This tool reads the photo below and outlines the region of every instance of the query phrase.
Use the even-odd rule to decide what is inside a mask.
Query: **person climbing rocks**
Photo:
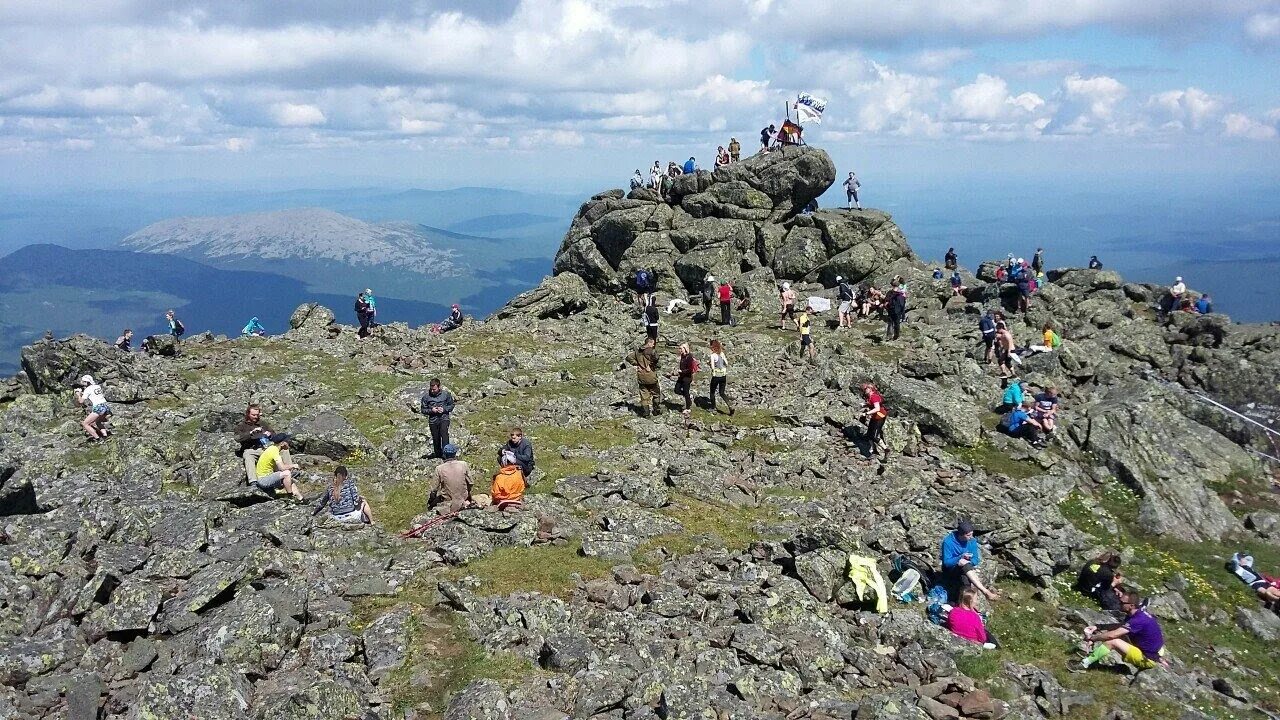
[[[1014,281],[1018,292],[1017,301],[1017,311],[1026,314],[1030,309],[1030,297],[1032,293],[1032,279],[1029,272],[1021,272]]]
[[[1135,593],[1130,592],[1121,596],[1121,607],[1127,619],[1118,625],[1092,626],[1084,628],[1084,638],[1093,644],[1093,650],[1081,662],[1081,667],[1086,669],[1104,658],[1113,650],[1119,653],[1125,661],[1141,671],[1158,667],[1168,667],[1165,652],[1163,632],[1157,619],[1149,613]]]
[[[1025,398],[1025,384],[1020,380],[1013,378],[1007,378],[1002,381],[1004,388],[1000,405],[996,411],[1000,413],[1007,413],[1012,411],[1017,408],[1021,407]]]
[[[370,333],[370,326],[373,320],[373,310],[364,292],[358,294],[354,304],[354,309],[359,325],[358,336],[361,338],[367,338]]]
[[[944,256],[944,266],[946,269],[953,270],[958,269],[958,256],[954,247],[950,247]]]
[[[278,489],[282,488],[300,502],[304,499],[301,490],[293,478],[293,472],[301,468],[297,465],[283,459],[290,448],[291,435],[279,433],[269,436],[268,440],[270,444],[257,459],[255,485],[260,489],[270,494],[274,495]]]
[[[1103,269],[1103,265],[1096,255],[1092,255],[1088,263],[1088,268],[1092,270],[1099,270]]]
[[[718,339],[712,339],[709,343],[710,354],[708,363],[712,371],[708,400],[712,410],[719,410],[716,399],[718,395],[726,407],[730,416],[734,416],[735,410],[726,394],[729,365],[724,347]]]
[[[459,328],[465,323],[465,318],[458,304],[452,304],[449,317],[440,325],[440,332],[442,333],[451,331]]]
[[[941,543],[941,560],[944,584],[947,588],[949,597],[957,598],[962,586],[973,586],[989,600],[999,599],[999,593],[988,589],[982,582],[978,572],[981,561],[981,552],[975,537],[975,528],[969,520],[961,520],[954,531],[945,535]]]
[[[185,332],[185,327],[181,321],[176,317],[174,310],[171,309],[166,312],[165,317],[171,334],[177,341]]]
[[[354,480],[345,466],[340,465],[335,468],[333,478],[327,491],[323,493],[312,515],[318,514],[327,508],[332,518],[338,522],[352,524],[356,523],[373,524],[372,512],[368,503],[360,494]]]
[[[761,130],[760,134],[761,152],[769,152],[770,144],[776,133],[776,128],[774,124],[771,124]]]
[[[96,382],[92,376],[86,374],[79,379],[79,386],[74,393],[74,400],[80,405],[88,409],[88,412],[81,422],[82,427],[90,438],[90,442],[99,442],[104,440],[111,434],[107,425],[107,419],[112,413],[111,409],[105,398],[105,392],[101,385]]]
[[[716,296],[718,285],[715,277],[708,273],[704,279],[701,290],[701,294],[703,306],[703,322],[710,322],[710,311],[712,303]]]
[[[697,166],[695,158],[691,156],[684,164],[682,169],[684,174],[692,174],[696,172]]]
[[[657,372],[659,365],[658,356],[655,349],[655,341],[651,338],[646,338],[643,345],[628,356],[626,362],[636,367],[636,373],[639,396],[639,411],[642,417],[661,414],[662,395]]]
[[[786,320],[796,321],[795,311],[795,307],[797,300],[797,295],[796,291],[792,289],[789,282],[784,281],[781,286],[780,295],[781,312],[780,321],[780,329],[786,330]]]
[[[493,504],[503,513],[520,510],[523,504],[522,500],[526,487],[524,478],[514,453],[505,450],[500,456],[499,460],[501,467],[493,479],[490,492]]]
[[[456,402],[454,397],[448,389],[443,388],[439,378],[431,378],[427,392],[421,396],[420,407],[422,414],[428,418],[429,428],[433,445],[433,452],[432,457],[443,458],[443,448],[450,443],[449,431],[451,419],[451,414],[455,408]]]
[[[1039,448],[1046,444],[1040,433],[1044,430],[1043,422],[1032,417],[1035,401],[1030,398],[1024,398],[1022,405],[1011,410],[1001,421],[1001,426],[1008,435],[1026,440],[1031,446]]]
[[[130,352],[133,334],[131,329],[126,328],[113,344],[116,348],[126,352]]]
[[[526,481],[532,477],[535,467],[534,449],[531,442],[526,435],[522,427],[513,427],[510,431],[508,440],[498,451],[499,461],[503,452],[509,452],[514,455]]]
[[[1044,249],[1038,247],[1031,261],[1031,268],[1034,272],[1036,278],[1043,277],[1044,265],[1044,261],[1043,257]]]
[[[907,298],[905,290],[901,285],[890,290],[886,303],[887,317],[887,324],[885,336],[885,340],[896,340],[900,338],[901,324],[905,319],[907,311]]]
[[[883,399],[877,388],[872,383],[866,383],[861,388],[864,402],[862,418],[868,427],[864,437],[868,444],[868,455],[879,453],[888,454],[889,448],[883,436],[883,427],[888,415]]]
[[[726,166],[730,164],[731,158],[729,153],[724,146],[717,146],[716,159],[714,165],[716,169]]]
[[[988,631],[981,615],[976,608],[978,592],[974,587],[965,587],[960,590],[957,604],[949,611],[947,618],[947,627],[954,634],[966,640],[982,645],[987,649],[995,649],[999,645],[993,634]]]
[[[993,350],[997,333],[997,324],[994,310],[988,310],[981,318],[979,322],[979,328],[982,342],[984,346],[984,362],[990,363],[993,357]]]
[[[251,485],[258,477],[256,470],[257,463],[269,441],[269,437],[274,434],[273,428],[261,418],[261,407],[255,403],[247,406],[242,418],[233,429],[233,435],[240,446],[239,453],[243,459],[248,481]],[[287,449],[281,452],[283,463],[288,465],[292,462]]]
[[[837,298],[839,302],[839,327],[846,328],[851,327],[853,322],[854,308],[854,291],[852,286],[846,279],[841,276],[837,275],[835,279],[837,284]]]
[[[725,326],[733,325],[732,314],[733,289],[727,278],[721,281],[717,291],[721,314],[721,324]]]
[[[1194,306],[1197,313],[1202,314],[1209,314],[1213,312],[1212,302],[1210,297],[1207,293],[1200,296],[1200,298],[1196,301]]]
[[[656,342],[659,338],[659,325],[660,311],[656,304],[656,297],[650,294],[646,299],[646,304],[644,308],[642,321],[646,332],[646,336]]]
[[[642,309],[647,307],[651,296],[655,288],[655,279],[652,272],[645,268],[640,268],[636,270],[634,277],[634,284],[638,297],[638,304]]]
[[[1003,378],[1012,377],[1013,373],[1012,366],[1015,343],[1012,333],[1005,322],[997,322],[996,326],[995,347],[995,352],[998,368]]]
[[[732,137],[728,146],[728,151],[730,156],[731,162],[738,162],[740,158],[741,148],[741,143],[734,137]]]
[[[816,361],[816,350],[811,332],[811,317],[812,309],[807,303],[804,309],[797,321],[797,325],[800,333],[800,345],[802,357],[806,357],[811,361]]]
[[[697,361],[691,351],[690,346],[686,343],[682,343],[678,348],[678,361],[674,388],[676,395],[684,399],[684,406],[682,410],[686,425],[689,421],[693,405],[691,395],[692,383],[695,375],[699,368]]]
[[[850,172],[843,184],[845,188],[847,197],[847,209],[853,209],[855,205],[859,210],[863,209],[860,203],[859,196],[860,181],[856,176],[854,172]]]
[[[1116,551],[1108,551],[1082,565],[1074,588],[1083,595],[1096,601],[1103,610],[1117,612],[1122,610],[1119,592],[1124,579],[1119,571],[1122,561],[1120,553]]]
[[[471,470],[469,464],[459,458],[459,448],[450,442],[442,448],[444,461],[437,466],[435,485],[428,498],[428,508],[437,508],[441,514],[454,513],[471,504],[472,500],[472,487]]]

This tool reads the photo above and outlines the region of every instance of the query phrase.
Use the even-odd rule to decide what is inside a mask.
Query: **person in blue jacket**
[[[957,597],[961,585],[970,585],[975,588],[990,600],[994,600],[1000,597],[998,593],[990,590],[981,582],[977,569],[981,562],[981,554],[972,523],[967,520],[961,520],[955,530],[944,537],[941,544],[941,559],[944,578],[948,578],[948,593],[953,597]]]
[[[696,168],[696,163],[694,157],[690,157],[683,165],[683,170],[684,174],[691,174],[695,172]]]
[[[1012,411],[1022,406],[1025,395],[1025,388],[1023,382],[1015,378],[1005,379],[1005,390],[1002,396],[1002,402],[998,412],[1005,413]]]
[[[1210,296],[1208,294],[1204,294],[1199,298],[1195,304],[1196,311],[1200,314],[1208,314],[1213,312],[1212,304]]]

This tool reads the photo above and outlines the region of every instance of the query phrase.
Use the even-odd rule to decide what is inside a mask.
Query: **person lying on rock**
[[[444,461],[436,468],[436,484],[429,497],[428,502],[429,507],[436,507],[441,514],[455,513],[472,504],[472,486],[471,471],[468,463],[458,458],[459,450],[457,446],[451,443],[443,448]]]
[[[975,537],[975,527],[967,520],[961,520],[954,531],[944,536],[941,545],[941,562],[944,576],[951,579],[950,587],[957,592],[948,594],[956,597],[961,586],[973,586],[989,600],[995,600],[1001,597],[998,593],[987,588],[982,582],[977,570],[981,563],[981,552]]]
[[[82,427],[90,438],[90,442],[99,442],[105,440],[110,434],[107,424],[107,418],[112,414],[110,407],[106,401],[104,390],[90,375],[83,375],[79,381],[79,385],[74,392],[74,398],[77,404],[87,407],[89,411],[81,423]]]
[[[1095,644],[1091,653],[1081,661],[1081,667],[1087,669],[1114,650],[1122,655],[1124,661],[1141,670],[1151,669],[1159,666],[1168,667],[1165,652],[1163,633],[1158,620],[1147,611],[1135,593],[1127,592],[1121,598],[1121,606],[1127,620],[1116,625],[1092,626],[1084,628],[1084,638]]]
[[[1078,592],[1097,601],[1102,610],[1117,612],[1122,610],[1119,593],[1124,579],[1119,570],[1121,563],[1120,552],[1108,551],[1086,563],[1080,570],[1075,587]]]
[[[293,479],[293,473],[301,468],[283,459],[290,448],[291,435],[279,433],[270,436],[268,439],[271,444],[263,451],[257,461],[255,469],[256,476],[255,485],[262,490],[274,496],[282,488],[300,502],[304,499],[302,492]]]
[[[239,454],[243,457],[247,480],[250,484],[254,483],[258,476],[256,471],[257,463],[274,430],[261,416],[261,407],[257,404],[250,404],[246,408],[243,418],[233,429],[234,437],[240,445]],[[291,464],[291,459],[286,449],[281,454],[281,459],[286,465]]]
[[[976,608],[978,592],[974,587],[965,587],[960,592],[958,603],[947,615],[947,627],[956,635],[971,642],[982,644],[985,649],[992,649],[999,647],[994,635],[987,630],[982,617]]]
[[[498,457],[500,463],[503,452],[510,452],[514,455],[526,481],[531,477],[535,469],[534,448],[521,427],[513,427],[510,432],[508,441],[499,449]]]
[[[491,495],[493,504],[502,512],[516,511],[521,509],[523,496],[526,488],[524,478],[515,455],[509,451],[504,451],[500,456],[501,468],[494,477],[491,487]]]
[[[345,466],[340,465],[335,469],[333,480],[327,491],[323,493],[319,503],[312,514],[318,514],[327,507],[332,518],[343,523],[362,523],[369,524],[373,522],[372,513],[368,503],[360,494],[353,479]]]
[[[1254,558],[1250,555],[1241,555],[1236,552],[1227,566],[1233,573],[1257,593],[1258,597],[1266,603],[1271,604],[1280,602],[1280,579],[1268,576],[1254,569]]]

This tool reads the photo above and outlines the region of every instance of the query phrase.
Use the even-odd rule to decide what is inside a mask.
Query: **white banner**
[[[810,122],[821,124],[822,115],[825,110],[827,103],[826,99],[818,98],[806,92],[798,94],[795,106],[797,118],[801,125]]]

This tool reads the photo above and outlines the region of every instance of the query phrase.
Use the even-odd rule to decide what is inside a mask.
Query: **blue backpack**
[[[939,585],[930,589],[926,597],[927,607],[926,611],[929,619],[934,625],[945,626],[948,612],[943,606],[947,604],[948,598],[947,593],[945,588]]]
[[[648,270],[641,269],[636,272],[635,281],[638,289],[647,290],[650,286],[651,279]]]

